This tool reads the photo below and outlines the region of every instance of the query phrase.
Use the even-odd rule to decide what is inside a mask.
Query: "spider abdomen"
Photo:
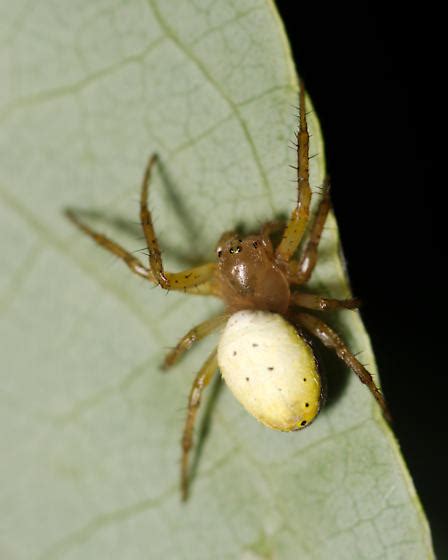
[[[228,321],[220,340],[218,348],[218,364],[227,385],[239,402],[258,420],[270,428],[283,431],[299,430],[310,424],[319,412],[321,393],[321,382],[316,361],[312,349],[291,324],[278,314],[266,311],[244,310],[233,314]]]

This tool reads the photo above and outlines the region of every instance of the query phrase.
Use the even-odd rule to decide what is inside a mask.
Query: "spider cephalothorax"
[[[290,297],[290,289],[284,266],[282,267],[276,262],[272,244],[269,238],[263,234],[244,237],[233,235],[226,240],[227,233],[218,245],[217,253],[218,259],[217,282],[221,295],[228,309],[234,311],[245,309],[257,309],[280,313],[285,313],[289,307]]]
[[[308,282],[317,261],[317,248],[330,206],[328,180],[323,186],[323,194],[313,219],[310,224],[310,206],[312,194],[309,182],[309,138],[305,108],[305,91],[302,83],[300,91],[300,114],[297,138],[297,174],[298,194],[297,203],[288,222],[280,227],[283,232],[280,242],[274,247],[271,238],[272,232],[279,230],[279,223],[266,223],[258,235],[241,237],[231,231],[223,234],[217,246],[217,262],[204,264],[179,273],[165,272],[147,201],[151,171],[156,161],[155,155],[150,158],[144,176],[141,193],[140,217],[149,252],[149,268],[118,244],[84,224],[72,210],[66,214],[78,227],[106,249],[121,258],[134,273],[168,290],[179,290],[190,294],[211,295],[222,298],[225,308],[223,313],[191,329],[165,358],[164,367],[172,366],[193,343],[220,328],[224,328],[218,347],[211,353],[198,373],[190,391],[187,416],[182,441],[181,485],[183,498],[187,498],[189,474],[188,465],[194,424],[202,392],[209,383],[218,367],[232,392],[245,408],[262,423],[276,430],[289,431],[299,430],[309,425],[319,412],[322,392],[318,366],[312,349],[302,333],[307,332],[335,351],[368,387],[388,418],[388,413],[384,398],[366,369],[349,350],[339,335],[318,317],[306,310],[322,311],[340,308],[356,309],[358,305],[358,299],[336,300],[301,291],[300,287]],[[308,241],[303,245],[303,238],[308,227]],[[294,258],[300,246],[300,257]]]

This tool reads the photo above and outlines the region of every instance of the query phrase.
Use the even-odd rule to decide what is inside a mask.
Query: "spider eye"
[[[232,248],[230,248],[229,253],[232,254],[234,253],[234,249]]]
[[[220,248],[217,252],[218,259],[219,258],[222,256],[222,251]]]

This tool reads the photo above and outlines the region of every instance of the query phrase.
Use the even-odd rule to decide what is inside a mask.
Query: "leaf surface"
[[[0,395],[1,557],[10,560],[171,558],[176,559],[407,559],[432,558],[431,540],[425,518],[395,441],[365,386],[326,354],[330,400],[316,422],[302,433],[286,434],[269,431],[249,416],[222,386],[215,384],[205,398],[196,471],[188,504],[180,504],[178,487],[180,440],[188,391],[195,373],[216,339],[199,344],[169,375],[158,370],[166,349],[192,326],[221,308],[218,301],[155,290],[77,231],[62,217],[65,206],[79,208],[91,224],[134,251],[143,247],[137,222],[139,184],[148,154],[156,150],[162,160],[151,187],[151,204],[168,269],[178,270],[200,260],[210,260],[219,234],[242,223],[249,231],[265,221],[290,212],[296,196],[291,169],[295,154],[287,147],[296,125],[293,106],[297,104],[297,79],[283,28],[272,3],[266,0],[95,1],[27,2],[23,0],[0,5],[0,159],[0,231],[2,262],[0,281],[0,326],[2,385]],[[350,293],[340,258],[336,224],[330,217],[312,287],[339,298]],[[345,312],[331,318],[352,349],[375,371],[369,339],[357,313]],[[324,175],[323,146],[315,113],[310,113],[312,187],[319,187]]]

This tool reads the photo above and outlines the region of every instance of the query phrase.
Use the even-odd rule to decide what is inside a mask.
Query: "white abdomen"
[[[218,364],[227,385],[237,399],[258,420],[269,427],[277,430],[288,431],[296,430],[306,427],[315,417],[319,410],[321,394],[321,382],[314,354],[308,343],[299,335],[295,328],[280,315],[264,311],[243,310],[232,315],[227,323],[218,345]]]

